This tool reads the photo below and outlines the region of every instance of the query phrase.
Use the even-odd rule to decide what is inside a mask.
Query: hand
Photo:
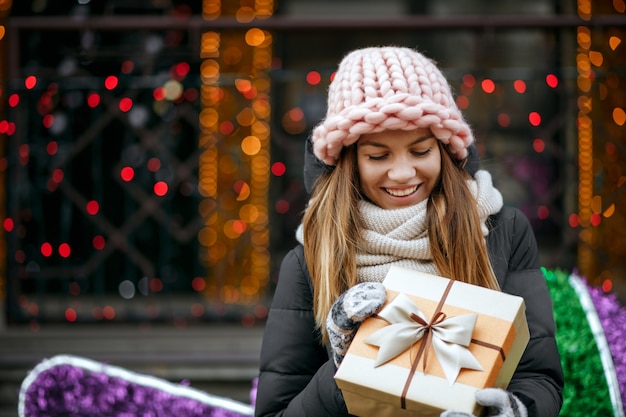
[[[339,296],[331,308],[327,317],[326,327],[333,353],[333,360],[338,367],[345,355],[361,322],[379,310],[386,301],[386,292],[383,284],[374,282],[367,282],[358,284],[349,289]]]
[[[477,403],[487,408],[486,409],[485,417],[527,417],[527,410],[523,403],[513,394],[505,390],[494,388],[478,390],[475,395]],[[446,411],[439,417],[475,417],[468,413],[452,411]]]

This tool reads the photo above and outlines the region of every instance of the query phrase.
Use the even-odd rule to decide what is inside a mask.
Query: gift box
[[[387,292],[387,302],[376,316],[366,319],[361,325],[335,376],[336,383],[342,391],[349,413],[358,416],[400,416],[439,417],[440,413],[450,409],[481,415],[481,407],[476,403],[474,394],[477,390],[489,387],[506,388],[529,341],[529,335],[523,298],[509,294],[416,271],[393,266],[383,282]]]

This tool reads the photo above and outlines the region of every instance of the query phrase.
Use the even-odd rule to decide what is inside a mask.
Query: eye
[[[424,156],[428,155],[431,151],[431,149],[429,148],[425,150],[417,150],[411,151],[412,154],[416,156]]]
[[[367,155],[367,156],[369,160],[378,161],[383,160],[389,155],[385,154],[380,154],[382,155]]]

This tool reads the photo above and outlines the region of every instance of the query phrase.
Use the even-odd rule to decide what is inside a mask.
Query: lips
[[[389,188],[384,188],[385,192],[395,197],[404,197],[412,194],[417,190],[418,186],[414,186],[400,189],[396,188],[393,189]]]

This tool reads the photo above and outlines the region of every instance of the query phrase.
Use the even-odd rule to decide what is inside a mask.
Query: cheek
[[[441,175],[441,165],[439,164],[434,164],[432,168],[432,176],[434,181],[438,181]]]
[[[367,174],[363,175],[360,175],[360,181],[359,188],[362,193],[368,198],[375,201],[375,195],[378,189],[378,185],[381,179],[371,170],[366,170]]]
[[[359,177],[361,188],[365,188],[371,183],[376,176],[376,171],[375,167],[368,164],[362,161],[358,162]]]
[[[430,161],[428,169],[430,173],[430,175],[434,181],[438,181],[441,175],[442,163],[440,154],[437,154],[435,158],[434,156]]]
[[[361,189],[366,189],[371,186],[372,180],[372,178],[371,173],[369,173],[365,175],[361,174],[360,177],[360,183]]]

